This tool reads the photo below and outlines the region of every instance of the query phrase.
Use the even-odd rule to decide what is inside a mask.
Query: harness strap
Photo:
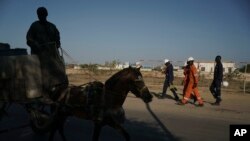
[[[65,103],[67,104],[70,97],[71,91],[71,89],[69,88],[66,96]]]
[[[58,99],[58,101],[62,101],[65,97],[66,95],[65,103],[69,102],[68,101],[69,96],[70,94],[70,90],[72,89],[68,88],[66,89],[65,89]]]

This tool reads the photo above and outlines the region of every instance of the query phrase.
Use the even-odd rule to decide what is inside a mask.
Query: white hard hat
[[[190,61],[194,61],[194,58],[192,57],[190,57],[186,60],[189,62]]]
[[[170,61],[168,59],[164,59],[164,63],[166,63]]]
[[[136,68],[141,68],[142,67],[141,62],[136,62]]]

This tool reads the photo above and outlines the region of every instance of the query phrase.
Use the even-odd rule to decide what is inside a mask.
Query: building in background
[[[213,73],[215,65],[215,62],[213,61],[198,61],[193,63],[195,64],[195,65],[202,74],[202,72],[209,73]],[[223,66],[223,73],[230,73],[234,72],[234,71],[236,68],[236,66],[234,62],[222,62]]]
[[[128,68],[130,64],[129,62],[124,62],[126,63],[119,63],[115,65],[115,69],[122,70],[120,69]]]

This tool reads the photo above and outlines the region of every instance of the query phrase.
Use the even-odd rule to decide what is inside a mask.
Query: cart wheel
[[[56,110],[53,109],[55,109],[54,106],[50,105],[43,105],[42,107],[36,108],[38,107],[30,109],[30,124],[32,129],[35,133],[42,134],[48,133],[51,129],[52,125],[54,121],[54,117],[56,116]]]

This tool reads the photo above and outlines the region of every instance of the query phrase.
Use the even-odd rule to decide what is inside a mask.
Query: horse
[[[128,93],[131,92],[137,97],[141,98],[145,103],[151,102],[153,97],[144,82],[143,77],[140,71],[140,68],[136,68],[128,67],[116,73],[107,80],[104,84],[98,81],[92,82],[88,84],[87,89],[89,90],[82,90],[81,87],[75,86],[70,89],[70,96],[64,96],[69,98],[62,98],[61,102],[67,106],[59,106],[58,114],[54,117],[53,124],[50,128],[49,140],[52,141],[57,130],[58,130],[63,140],[66,141],[65,134],[64,136],[63,126],[67,117],[69,116],[73,116],[84,119],[91,120],[94,122],[94,131],[92,137],[92,141],[98,141],[102,127],[106,125],[110,126],[116,130],[124,137],[126,141],[130,141],[130,136],[127,131],[123,128],[121,124],[125,122],[125,113],[122,107],[126,98]],[[92,90],[96,92],[92,95],[94,104],[98,105],[94,109],[102,109],[98,112],[89,114],[88,109],[86,112],[86,101],[86,96],[84,97],[81,91],[86,91],[88,92]]]

